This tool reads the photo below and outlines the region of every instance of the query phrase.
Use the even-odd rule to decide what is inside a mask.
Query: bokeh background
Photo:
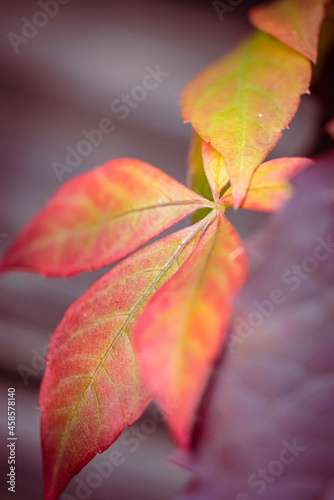
[[[181,182],[185,182],[191,127],[183,124],[180,111],[180,94],[183,87],[202,68],[228,52],[250,28],[247,19],[247,8],[256,3],[244,0],[220,18],[212,1],[153,1],[71,0],[65,5],[59,5],[59,12],[25,43],[19,43],[16,52],[8,37],[9,33],[21,34],[25,16],[30,21],[41,8],[37,1],[1,0],[0,88],[1,96],[0,131],[0,250],[1,254],[27,222],[46,202],[62,182],[116,157],[134,157],[148,162],[162,169]],[[0,322],[1,418],[0,467],[1,499],[13,498],[6,485],[7,464],[6,433],[6,397],[8,386],[16,388],[17,412],[17,469],[16,500],[40,500],[43,495],[42,468],[39,432],[38,392],[44,368],[43,359],[50,336],[69,305],[103,274],[106,270],[85,274],[69,279],[44,279],[38,276],[19,273],[0,276]],[[75,492],[78,482],[72,481],[62,498],[169,500],[188,479],[187,473],[178,468],[168,458],[173,452],[173,445],[163,425],[155,421],[153,405],[143,417],[153,420],[152,431],[136,436],[137,445],[117,441],[112,449],[119,450],[125,461],[97,486]],[[308,155],[314,152],[319,142],[319,126],[323,121],[324,111],[317,94],[303,97],[300,109],[289,130],[285,133],[271,156]],[[103,137],[103,142],[60,180],[56,175],[52,165],[55,161],[64,164],[67,145],[74,148],[83,138],[82,129],[95,129],[103,118],[112,119],[116,130]],[[123,121],[111,108],[111,103],[141,84],[149,66],[155,69],[157,65],[168,74]],[[230,217],[245,239],[263,221],[263,216],[244,211]],[[87,477],[96,470],[90,463],[78,476],[87,487]],[[99,455],[93,462],[98,465],[104,458]]]

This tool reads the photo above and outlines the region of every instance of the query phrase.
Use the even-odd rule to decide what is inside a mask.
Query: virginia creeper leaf
[[[311,159],[294,157],[296,158],[281,158],[265,162],[258,167],[253,176],[245,199],[240,208],[269,212],[274,211],[281,207],[292,195],[293,189],[289,180],[299,172],[314,163]],[[222,203],[232,204],[233,202],[231,187],[223,195],[221,199]]]
[[[211,224],[189,258],[176,274],[154,295],[139,318],[135,327],[134,340],[143,376],[167,415],[167,421],[179,446],[188,446],[194,415],[203,390],[209,376],[212,364],[224,341],[226,327],[229,320],[233,298],[240,288],[246,273],[246,258],[238,235],[223,215],[219,213]],[[169,411],[172,404],[173,410]]]
[[[266,3],[252,8],[249,12],[250,21],[259,29],[265,31],[313,61],[315,63],[317,59],[318,46],[320,27],[324,16],[326,0],[277,0],[277,1]]]
[[[126,426],[134,422],[141,414],[150,400],[150,396],[138,372],[138,364],[132,343],[132,333],[135,320],[149,298],[166,280],[172,276],[189,256],[207,221],[202,221],[197,224],[166,237],[152,244],[120,263],[98,281],[78,300],[68,310],[64,318],[52,336],[47,356],[47,368],[41,388],[39,405],[42,410],[41,427],[44,466],[45,500],[55,500],[72,477],[97,454],[108,448]]]
[[[183,93],[183,117],[186,122],[192,122],[193,127],[204,140],[211,143],[223,156],[229,173],[235,206],[240,206],[244,198],[252,176],[255,169],[264,159],[280,138],[283,129],[287,128],[299,105],[300,95],[308,91],[311,73],[311,63],[303,56],[284,44],[263,32],[259,32],[240,44],[231,54],[203,71],[187,86]]]
[[[134,159],[117,159],[71,180],[58,190],[49,203],[29,224],[6,253],[1,264],[1,270],[29,270],[48,276],[68,276],[84,271],[93,270],[117,261],[128,255],[148,241],[197,209],[210,203],[151,165]]]
[[[229,182],[229,177],[224,159],[222,155],[214,148],[208,143],[202,140],[202,151],[203,165],[205,173],[212,191],[213,197],[215,201],[219,201],[219,195],[224,186]]]

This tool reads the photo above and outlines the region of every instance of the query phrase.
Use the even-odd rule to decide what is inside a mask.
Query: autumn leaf
[[[290,158],[281,158],[262,163],[257,169],[253,176],[245,199],[240,208],[253,210],[273,212],[280,208],[286,201],[292,197],[293,192],[293,188],[289,180],[304,169],[314,163],[311,159],[300,157],[294,157]],[[232,204],[233,202],[232,191],[230,187],[223,195],[221,199],[221,203]]]
[[[137,357],[133,349],[132,331],[137,317],[152,294],[168,280],[188,258],[209,220],[203,220],[197,224],[166,237],[143,249],[119,264],[98,281],[78,300],[70,307],[52,337],[47,356],[47,368],[41,388],[39,405],[42,410],[41,427],[44,468],[45,500],[55,500],[72,477],[96,455],[109,447],[127,425],[133,423],[141,414],[150,400],[150,396],[139,374]]]
[[[199,135],[221,153],[225,161],[230,178],[235,206],[241,205],[256,167],[261,163],[280,138],[283,129],[288,127],[299,105],[300,95],[308,91],[311,73],[310,62],[303,56],[284,44],[263,32],[259,32],[244,41],[227,57],[207,68],[192,81],[183,92],[183,115],[185,122],[190,122]]]
[[[0,271],[13,270],[35,271],[46,276],[70,276],[83,271],[93,270],[120,260],[137,249],[145,243],[199,208],[210,205],[209,201],[205,200],[153,166],[137,160],[124,158],[110,161],[106,164],[76,178],[68,182],[56,192],[45,209],[40,212],[23,231],[5,254],[0,266]]]
[[[230,316],[232,303],[245,278],[247,264],[243,247],[237,234],[222,213],[218,213],[189,258],[176,274],[154,295],[139,318],[135,327],[134,340],[143,376],[157,399],[159,404],[167,412],[167,422],[179,446],[188,446],[195,412],[211,370],[211,366],[224,342],[225,332]],[[175,408],[172,412],[168,411],[171,405]]]
[[[249,12],[249,17],[254,26],[261,30],[265,31],[305,56],[315,63],[317,58],[320,27],[324,17],[326,0],[277,0],[277,1],[266,3],[253,7]]]

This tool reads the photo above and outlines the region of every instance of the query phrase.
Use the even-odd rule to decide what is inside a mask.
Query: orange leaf
[[[252,8],[249,13],[250,20],[253,24],[257,28],[265,31],[313,61],[315,64],[317,57],[320,27],[324,17],[326,0],[279,0],[257,6]]]
[[[134,331],[134,340],[143,376],[168,417],[167,421],[178,444],[182,446],[188,445],[194,415],[211,370],[212,364],[223,344],[226,330],[230,317],[232,302],[244,281],[246,272],[246,259],[243,247],[237,234],[223,215],[219,214],[215,218],[184,265],[152,298],[139,318]],[[175,410],[169,412],[172,404]]]
[[[151,239],[199,208],[210,205],[210,203],[151,165],[132,159],[116,159],[68,182],[56,192],[45,209],[40,212],[23,231],[6,253],[0,266],[0,270],[25,270],[34,271],[47,276],[70,276],[79,272],[93,270],[120,260],[134,251]]]
[[[138,373],[138,362],[132,346],[132,333],[135,320],[149,298],[164,282],[172,276],[189,256],[208,221],[202,221],[193,226],[166,237],[141,250],[115,267],[95,284],[77,301],[69,308],[64,318],[54,333],[47,353],[47,368],[42,384],[40,396],[42,445],[44,466],[45,500],[55,500],[72,477],[96,455],[109,447],[127,425],[133,423],[141,414],[151,398]]]
[[[311,159],[305,158],[297,158],[280,158],[266,162],[260,165],[255,172],[252,179],[245,199],[240,207],[246,209],[271,212],[280,208],[292,195],[292,186],[289,180],[299,172],[314,163]],[[221,199],[222,203],[232,204],[233,202],[231,187],[223,195]]]
[[[263,32],[259,32],[239,45],[231,54],[203,71],[187,86],[183,93],[183,117],[186,122],[192,122],[194,128],[205,141],[209,142],[223,155],[230,178],[235,206],[240,206],[243,200],[255,169],[264,159],[280,138],[283,129],[287,128],[299,105],[300,95],[308,91],[311,73],[311,64],[306,58],[284,44]]]

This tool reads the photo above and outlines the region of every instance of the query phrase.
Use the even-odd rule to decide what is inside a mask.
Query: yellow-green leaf
[[[228,56],[203,71],[185,88],[183,95],[183,117],[186,122],[192,122],[194,128],[205,141],[209,142],[223,155],[230,178],[235,206],[240,206],[245,196],[254,171],[264,159],[280,138],[283,129],[288,127],[299,105],[300,95],[308,91],[311,74],[311,66],[309,60],[286,45],[263,32],[259,32],[244,41]]]

